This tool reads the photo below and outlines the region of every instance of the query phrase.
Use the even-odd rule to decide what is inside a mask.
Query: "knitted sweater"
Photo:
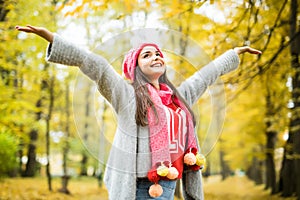
[[[117,128],[106,166],[104,181],[109,193],[109,199],[116,200],[134,200],[136,193],[136,177],[146,177],[147,173],[151,166],[151,156],[149,144],[149,134],[148,127],[137,126],[135,119],[136,106],[134,88],[116,72],[107,60],[100,56],[88,51],[84,50],[54,34],[54,42],[48,45],[46,59],[47,61],[72,66],[78,66],[80,70],[97,84],[99,92],[104,96],[111,105],[115,111],[118,123]],[[237,68],[239,63],[238,55],[233,50],[229,50],[195,73],[181,84],[177,89],[180,94],[191,107],[206,90],[208,86],[214,83],[218,77]],[[182,178],[183,188],[183,193],[186,199],[203,199],[201,171],[185,171]]]

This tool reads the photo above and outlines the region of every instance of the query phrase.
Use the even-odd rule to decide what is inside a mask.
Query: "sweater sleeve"
[[[216,81],[219,76],[223,75],[232,71],[238,67],[239,63],[239,58],[237,54],[234,50],[229,50],[196,72],[179,86],[177,89],[180,94],[190,105],[193,105],[205,91],[206,89]]]
[[[61,64],[71,66],[78,66],[83,73],[96,83],[100,92],[112,105],[117,113],[125,107],[130,101],[134,100],[134,96],[133,89],[113,68],[108,62],[108,61],[101,56],[85,50],[78,47],[72,43],[65,40],[55,33],[53,43],[48,44],[46,55],[46,59],[47,61]]]

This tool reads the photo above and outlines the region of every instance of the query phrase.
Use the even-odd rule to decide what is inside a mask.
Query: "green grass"
[[[51,193],[48,189],[46,178],[13,178],[9,179],[5,179],[0,182],[0,200],[82,200],[80,199],[89,200],[108,200],[108,195],[105,187],[99,188],[95,178],[74,178],[70,179],[68,188],[72,195],[68,195],[58,192],[61,186],[61,181],[58,177],[53,179],[53,190]],[[204,184],[205,200],[284,200],[294,200],[297,198],[282,198],[277,195],[270,196],[270,191],[263,190],[263,186],[257,186],[251,181],[250,181],[245,177],[230,177],[224,181],[219,181],[219,177],[212,177],[208,179],[204,179]]]

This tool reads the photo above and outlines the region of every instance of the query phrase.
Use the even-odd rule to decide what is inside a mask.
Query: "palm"
[[[244,46],[242,47],[237,47],[233,49],[237,52],[237,54],[249,53],[254,54],[261,54],[262,52],[256,49],[252,48],[248,46]]]
[[[16,26],[16,29],[19,31],[21,31],[29,33],[33,33],[45,39],[50,42],[54,41],[53,40],[53,34],[45,28],[41,27],[37,27],[29,25],[27,26]]]

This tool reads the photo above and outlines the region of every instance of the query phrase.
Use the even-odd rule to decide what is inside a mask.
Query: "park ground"
[[[83,200],[107,200],[107,192],[104,186],[99,188],[96,178],[71,178],[68,188],[72,194],[70,195],[63,194],[58,191],[61,185],[59,178],[53,178],[53,192],[48,192],[47,182],[45,178],[12,178],[8,179],[4,179],[0,181],[0,200]],[[259,187],[245,177],[239,177],[235,176],[227,178],[225,181],[220,181],[219,177],[212,177],[204,180],[204,185],[205,199],[208,200],[294,200],[297,198],[283,198],[278,195],[270,196],[269,191],[265,190],[261,184]]]

